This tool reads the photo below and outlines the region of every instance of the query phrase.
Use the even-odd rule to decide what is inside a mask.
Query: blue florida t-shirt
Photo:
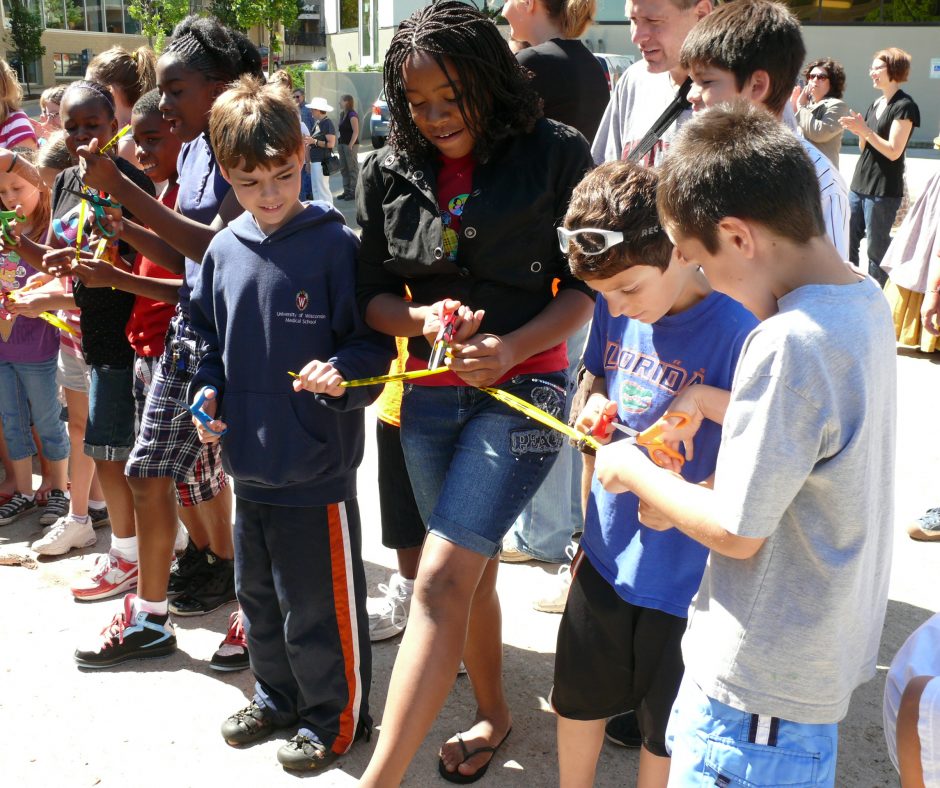
[[[593,375],[606,379],[608,399],[617,402],[619,421],[640,432],[653,424],[672,404],[674,397],[688,385],[703,384],[730,390],[737,361],[745,339],[759,321],[739,303],[715,291],[693,307],[650,324],[623,317],[611,317],[603,296],[596,299],[593,322],[584,357],[585,366]],[[623,599],[634,605],[657,609],[678,617],[687,617],[688,606],[700,583],[709,550],[676,529],[660,532],[642,526],[638,520],[638,498],[632,493],[610,494],[593,478],[581,546],[592,565]],[[706,419],[695,438],[694,459],[683,464],[682,477],[696,484],[714,473],[721,434],[720,426]],[[616,431],[614,441],[626,436]]]

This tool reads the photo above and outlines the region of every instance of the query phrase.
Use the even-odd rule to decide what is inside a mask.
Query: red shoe
[[[137,563],[128,561],[111,551],[99,557],[92,575],[85,584],[73,586],[70,590],[78,600],[89,601],[115,596],[137,587],[138,567]]]
[[[231,614],[227,635],[210,660],[210,667],[216,670],[230,672],[242,670],[249,668],[249,659],[247,643],[245,632],[241,619],[241,612],[239,608]]]

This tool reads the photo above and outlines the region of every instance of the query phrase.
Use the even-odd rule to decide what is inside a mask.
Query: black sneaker
[[[339,754],[325,746],[310,729],[302,729],[293,738],[279,748],[277,755],[278,761],[284,769],[299,771],[309,771],[323,769],[335,761]],[[372,731],[371,722],[360,722],[353,741],[358,741],[363,738],[370,740]]]
[[[607,740],[619,746],[634,749],[639,748],[642,744],[643,738],[638,725],[636,712],[632,710],[610,718],[605,727],[605,736]]]
[[[207,569],[206,550],[199,550],[190,539],[183,553],[173,559],[171,566],[167,594],[173,596],[183,593],[189,589],[190,584],[197,575]]]
[[[167,615],[161,616],[151,613],[139,612],[135,617],[133,609],[134,594],[127,594],[124,599],[123,611],[115,615],[110,624],[102,631],[103,639],[101,645],[95,649],[75,651],[74,657],[79,666],[87,668],[109,668],[130,660],[167,656],[175,652],[177,645],[174,628]]]
[[[168,609],[175,615],[184,617],[202,615],[217,609],[227,603],[235,600],[234,560],[220,558],[207,548],[205,552],[205,560],[208,565],[196,576],[191,581],[187,590],[171,602]]]
[[[99,508],[88,507],[88,514],[93,528],[97,529],[109,524],[110,520],[108,510],[106,506]]]
[[[260,740],[270,734],[276,727],[272,719],[253,699],[249,705],[233,714],[224,721],[221,727],[222,736],[230,746],[240,746]]]
[[[69,514],[70,510],[70,500],[66,493],[59,489],[51,490],[47,501],[39,520],[40,525],[44,526],[53,525],[61,518]]]
[[[230,615],[229,626],[226,636],[210,660],[210,668],[224,672],[233,672],[250,668],[249,654],[245,632],[242,622],[240,610],[236,610]]]
[[[31,501],[18,492],[15,492],[12,497],[7,503],[0,507],[0,526],[8,525],[37,508],[37,504],[34,497]]]

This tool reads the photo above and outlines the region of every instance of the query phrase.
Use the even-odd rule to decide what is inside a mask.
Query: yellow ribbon
[[[99,150],[99,153],[104,154],[112,147],[119,142],[121,138],[127,134],[131,130],[131,126],[129,123],[119,130],[116,135]]]
[[[585,443],[596,451],[601,445],[596,439],[579,431],[532,404],[504,390],[488,387],[483,387],[479,389],[501,402],[546,426],[559,432],[576,441]]]
[[[348,381],[343,381],[340,385],[343,387],[358,387],[376,385],[392,382],[416,379],[438,374],[449,371],[448,367],[441,367],[433,370],[427,369],[403,372],[403,373],[390,374]],[[296,378],[300,377],[298,373],[291,371],[287,371],[290,376]]]

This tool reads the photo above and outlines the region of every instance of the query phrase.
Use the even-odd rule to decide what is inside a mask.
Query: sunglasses
[[[560,250],[565,254],[569,254],[572,241],[580,252],[588,257],[601,254],[625,240],[622,232],[602,229],[588,228],[569,230],[563,227],[558,227],[557,231]]]
[[[55,112],[51,113],[50,112],[42,111],[38,117],[49,119],[59,118],[59,113]]]
[[[830,79],[826,73],[810,73],[809,79],[826,80]]]

